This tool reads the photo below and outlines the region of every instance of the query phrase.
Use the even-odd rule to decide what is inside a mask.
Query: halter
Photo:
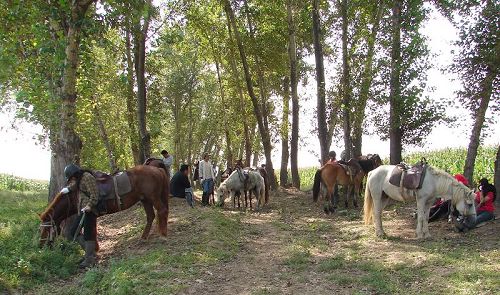
[[[59,235],[58,228],[52,216],[52,214],[49,214],[49,216],[50,220],[48,221],[42,222],[39,227],[40,228],[40,232],[43,228],[49,228],[49,233],[46,238],[42,238],[39,240],[45,244],[47,244],[49,242],[53,242],[56,236]]]

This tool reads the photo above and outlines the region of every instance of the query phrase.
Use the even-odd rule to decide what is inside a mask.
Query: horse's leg
[[[386,205],[387,205],[388,201],[389,198],[383,193],[385,192],[381,192],[376,195],[372,194],[373,204],[373,214],[376,232],[377,237],[383,237],[386,235],[383,229],[382,224],[382,212]]]
[[[425,211],[423,229],[424,238],[430,238],[431,236],[428,225],[429,225],[428,221],[428,217],[430,212],[430,207],[431,209],[433,199],[431,199],[431,202],[427,202]]]
[[[143,232],[142,237],[142,239],[147,239],[149,235],[153,221],[154,221],[155,215],[154,211],[153,206],[150,201],[146,200],[143,200],[142,203],[146,214],[147,220],[146,225]]]
[[[353,204],[354,208],[358,208],[358,199],[360,195],[360,189],[361,185],[359,182],[356,186],[356,184],[354,185],[353,194],[352,199],[353,197]]]
[[[161,201],[160,198],[158,198],[154,200],[153,205],[157,212],[158,218],[157,217],[160,235],[164,237],[167,235],[167,228],[168,214],[168,210]]]
[[[430,207],[432,203],[432,199],[431,197],[431,201],[425,200],[428,198],[421,197],[417,197],[417,225],[416,234],[418,239],[429,238],[430,236],[429,230],[428,227],[428,219],[429,215]]]

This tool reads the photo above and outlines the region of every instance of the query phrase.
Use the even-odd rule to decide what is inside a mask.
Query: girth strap
[[[112,177],[113,181],[115,194],[116,198],[116,202],[120,212],[122,210],[121,205],[122,205],[121,203],[121,199],[119,195],[118,194],[118,190],[116,177]]]

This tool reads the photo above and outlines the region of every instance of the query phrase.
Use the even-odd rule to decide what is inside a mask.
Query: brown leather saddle
[[[339,165],[345,170],[346,174],[352,177],[356,176],[362,169],[362,168],[357,159],[352,158],[346,162],[341,160],[336,163]]]
[[[121,196],[122,196],[128,193],[132,190],[130,180],[127,172],[121,172],[114,175],[110,175],[96,170],[93,174],[96,180],[99,193],[99,199],[98,203],[102,203],[105,201],[114,199],[117,203],[119,208],[121,207]]]
[[[395,186],[402,187],[406,189],[413,190],[421,189],[428,165],[426,159],[422,158],[419,162],[412,166],[402,163],[398,164],[393,170],[389,179],[389,183]]]

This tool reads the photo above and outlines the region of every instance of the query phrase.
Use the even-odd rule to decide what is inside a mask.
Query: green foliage
[[[47,202],[46,193],[34,192],[21,193],[0,191],[0,198],[2,205],[0,209],[0,278],[8,288],[25,289],[30,289],[40,284],[56,278],[63,279],[73,275],[77,270],[78,260],[80,256],[79,246],[61,239],[56,241],[53,248],[38,248],[38,226],[40,222],[36,214],[42,211]]]

